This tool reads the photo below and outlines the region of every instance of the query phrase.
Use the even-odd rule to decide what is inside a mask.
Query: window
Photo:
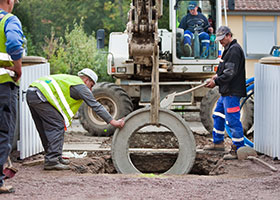
[[[259,22],[247,21],[243,20],[245,21],[244,25],[244,35],[245,47],[244,45],[245,53],[247,58],[258,59],[269,54],[271,49],[275,44],[276,46],[276,34],[277,36],[276,29],[276,23],[272,21],[273,22]]]
[[[209,24],[215,31],[216,17],[216,1],[210,0],[197,1],[196,7],[192,13],[188,8],[192,0],[182,0],[180,1],[176,1],[176,23],[177,27],[176,32],[176,55],[178,59],[186,60],[207,59],[215,60],[218,56],[218,42],[215,42],[215,35],[209,32]]]

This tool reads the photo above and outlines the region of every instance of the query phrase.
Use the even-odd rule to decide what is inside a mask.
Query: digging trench
[[[178,153],[178,143],[177,139],[172,132],[167,131],[159,132],[140,132],[133,134],[129,141],[129,149],[131,161],[136,168],[143,173],[147,173],[160,174],[166,172],[176,161]],[[190,174],[207,175],[216,175],[225,173],[223,164],[222,163],[222,158],[225,153],[207,152],[202,150],[203,146],[209,143],[210,139],[204,135],[194,134],[196,143],[196,158]],[[78,173],[92,173],[96,174],[101,173],[106,173],[113,174],[117,172],[113,164],[110,151],[100,151],[96,152],[88,152],[88,156],[85,158],[81,158],[71,159],[71,169]],[[111,138],[104,141],[101,146],[105,148],[110,147],[111,143]],[[148,151],[135,151],[138,149],[148,149]],[[227,138],[226,141],[231,142]]]

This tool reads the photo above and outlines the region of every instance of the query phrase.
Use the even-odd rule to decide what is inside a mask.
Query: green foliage
[[[21,0],[19,4],[16,5],[13,12],[21,21],[24,28],[25,26],[25,34],[28,33],[28,41],[32,47],[32,53],[43,56],[42,47],[45,46],[45,37],[50,38],[53,30],[58,38],[61,37],[65,38],[64,34],[67,27],[68,27],[70,31],[74,29],[73,22],[74,21],[80,22],[81,19],[85,20],[83,26],[85,33],[89,35],[101,28],[105,30],[105,45],[107,45],[110,32],[121,32],[125,30],[127,21],[127,14],[130,8],[131,0],[70,0]],[[159,28],[168,28],[168,23],[169,15],[168,4],[169,0],[163,0],[164,9],[162,18],[159,21]]]
[[[106,1],[102,0],[29,0],[21,0],[14,9],[14,13],[18,16],[26,30],[31,35],[27,40],[31,40],[34,45],[36,52],[41,55],[44,44],[44,39],[46,36],[50,39],[52,28],[55,32],[57,37],[64,37],[64,33],[67,26],[70,30],[74,30],[73,21],[80,22],[81,19],[84,19],[83,27],[87,35],[91,35],[91,33],[96,31],[101,28],[105,30],[106,40],[106,44],[108,41],[108,37],[111,32],[122,31],[125,29],[127,20],[127,14],[131,0],[110,0]]]
[[[159,23],[159,28],[164,29],[169,29],[169,0],[163,0],[163,14],[161,18],[160,17],[158,25]]]
[[[82,68],[87,67],[94,69],[99,74],[100,80],[113,80],[107,75],[106,64],[106,58],[107,54],[102,53],[96,49],[96,41],[92,33],[101,28],[105,30],[105,45],[108,45],[109,34],[112,32],[121,32],[125,30],[127,21],[127,14],[130,8],[131,0],[52,0],[22,0],[15,7],[13,12],[21,21],[24,28],[24,33],[27,39],[28,55],[33,55],[46,57],[51,64],[51,73],[69,73],[74,74]],[[159,21],[159,28],[168,28],[169,11],[168,8],[168,0],[163,0],[164,8],[162,17]],[[73,23],[74,21],[81,22],[82,18],[84,23]]]
[[[34,45],[31,38],[31,34],[27,31],[25,27],[23,27],[23,31],[25,36],[27,40],[27,44],[28,54],[30,56],[34,55],[33,56],[37,55],[35,46]]]
[[[48,45],[44,47],[44,51],[48,60],[49,60],[51,67],[51,73],[54,74],[61,73],[72,74],[76,75],[81,69],[85,68],[89,68],[95,71],[98,75],[100,81],[112,81],[112,78],[106,74],[106,59],[107,55],[97,50],[96,45],[96,40],[93,34],[89,36],[84,32],[83,27],[83,23],[78,24],[74,22],[74,28],[71,32],[67,26],[65,33],[65,38],[56,39],[53,30],[50,38],[45,40]]]

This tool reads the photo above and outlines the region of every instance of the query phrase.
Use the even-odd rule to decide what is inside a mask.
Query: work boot
[[[209,145],[206,145],[203,149],[203,150],[208,151],[224,151],[225,150],[224,143],[225,142],[221,142],[217,144],[213,143]]]
[[[59,162],[64,165],[69,165],[70,163],[71,162],[67,159],[65,159],[61,157],[59,157]]]
[[[8,186],[2,185],[0,188],[0,194],[5,193],[14,193],[15,191],[15,190],[12,186]]]
[[[186,43],[184,46],[184,54],[186,57],[190,57],[192,54],[192,46],[191,48],[190,44]]]
[[[233,160],[238,158],[237,155],[237,147],[234,145],[232,145],[230,152],[228,154],[224,155],[223,159],[226,160]]]
[[[70,170],[70,167],[67,165],[61,164],[63,163],[52,164],[52,165],[45,163],[44,168],[44,170]]]

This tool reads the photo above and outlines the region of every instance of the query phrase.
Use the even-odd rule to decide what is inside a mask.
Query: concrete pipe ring
[[[187,123],[183,120],[181,116],[169,110],[160,108],[159,113],[159,125],[168,128],[177,138],[179,146],[178,156],[175,162],[164,174],[186,174],[191,170],[195,160],[196,150],[196,146],[194,137],[192,132]],[[144,108],[135,111],[131,113],[126,117],[125,122],[125,126],[121,129],[117,129],[114,134],[112,142],[112,157],[113,163],[116,169],[119,173],[128,174],[138,174],[142,173],[135,167],[130,158],[129,153],[129,140],[132,135],[137,131],[146,126],[150,125],[150,108]]]

